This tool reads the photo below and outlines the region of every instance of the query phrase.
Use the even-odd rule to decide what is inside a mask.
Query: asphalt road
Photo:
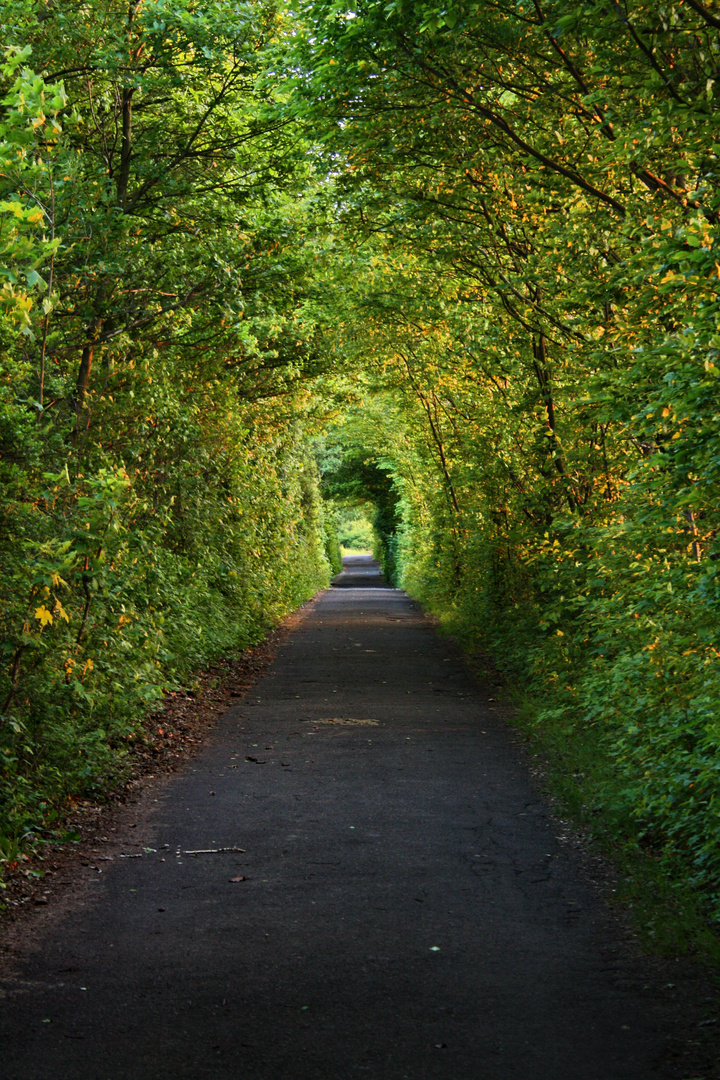
[[[209,747],[168,784],[158,805],[152,852],[103,864],[88,898],[52,927],[7,985],[2,1003],[0,1073],[4,1080],[566,1080],[645,1080],[663,1075],[657,1065],[666,1039],[632,960],[623,957],[591,882],[586,881],[533,787],[511,737],[453,652],[404,593],[385,587],[369,560],[354,559],[338,583],[310,607],[255,690],[225,714]]]

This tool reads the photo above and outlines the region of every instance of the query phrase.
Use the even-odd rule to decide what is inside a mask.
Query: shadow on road
[[[370,555],[350,555],[343,558],[343,571],[332,579],[332,587],[338,588],[379,587],[390,588],[384,578],[378,562]]]

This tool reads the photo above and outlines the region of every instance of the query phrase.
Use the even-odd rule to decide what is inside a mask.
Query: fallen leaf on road
[[[259,764],[263,764],[267,761],[261,760],[253,756],[248,755],[245,759],[246,761]]]
[[[243,882],[247,880],[245,876],[241,875],[234,877],[230,879],[229,880],[230,883],[236,883]]]

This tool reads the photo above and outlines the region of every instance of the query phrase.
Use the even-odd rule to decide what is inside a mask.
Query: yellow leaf
[[[42,605],[36,609],[34,617],[40,621],[43,627],[47,624],[52,624],[53,620],[53,616],[49,610]]]
[[[67,622],[69,622],[69,617],[58,599],[56,601],[54,609],[54,613],[59,615],[61,617]]]

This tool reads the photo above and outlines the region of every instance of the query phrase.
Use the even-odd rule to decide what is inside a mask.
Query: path
[[[556,835],[508,735],[455,656],[404,593],[383,587],[367,561],[353,560],[341,582],[312,605],[255,691],[225,715],[210,747],[168,785],[159,810],[154,853],[101,866],[95,897],[56,927],[9,986],[2,1008],[2,1074],[5,1080],[558,1080],[650,1080],[664,1043],[631,962],[618,959],[601,907]],[[240,847],[247,851],[188,856],[177,851]]]

